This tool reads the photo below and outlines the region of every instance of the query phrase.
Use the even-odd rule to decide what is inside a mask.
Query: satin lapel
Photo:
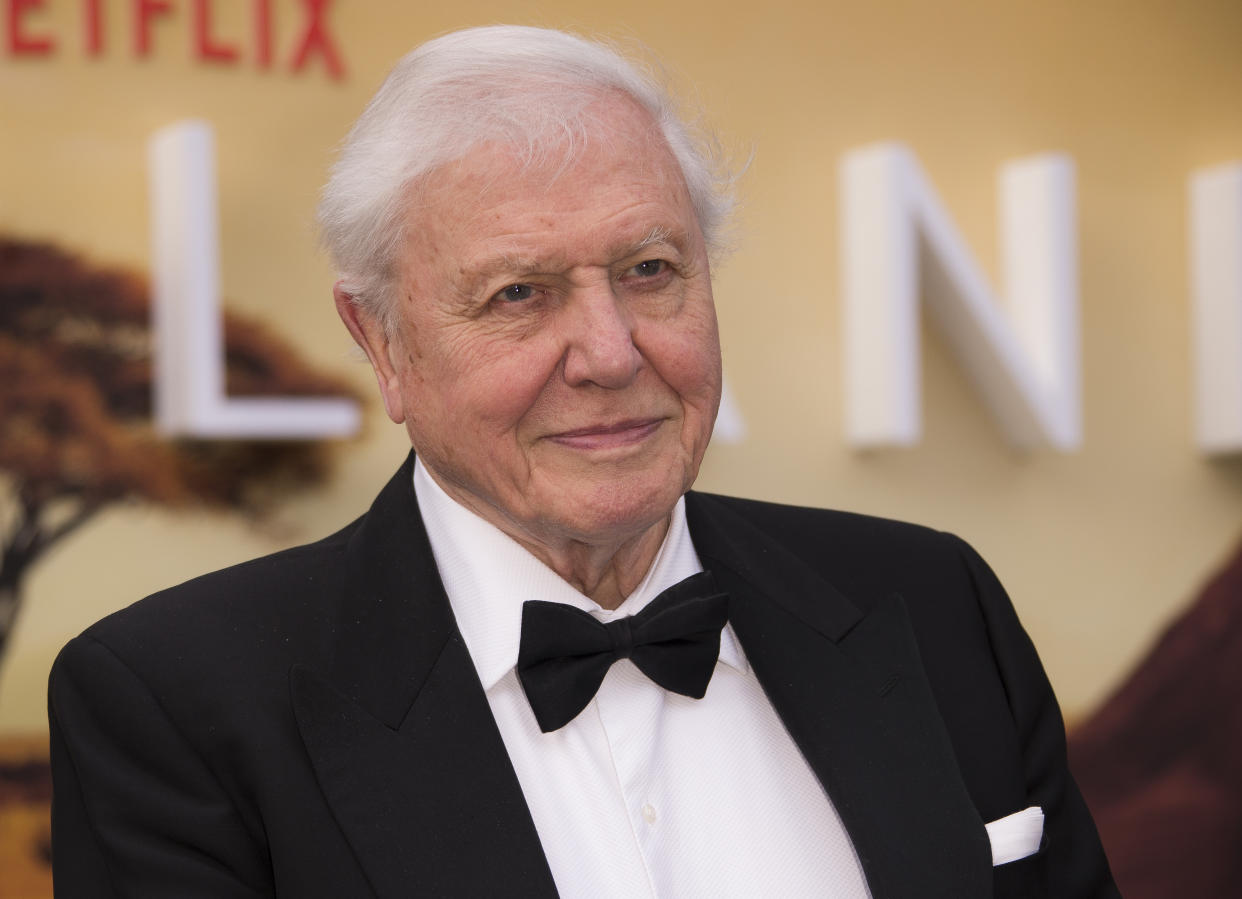
[[[991,896],[992,880],[990,849],[983,823],[970,800],[924,672],[902,600],[896,596],[880,598],[864,613],[800,560],[766,536],[719,499],[691,494],[687,499],[688,522],[698,555],[730,596],[730,621],[766,693],[837,809],[861,859],[874,899],[968,899]]]
[[[528,809],[468,653],[458,633],[417,508],[411,483],[412,457],[384,489],[352,537],[347,552],[347,584],[335,630],[336,650],[331,670],[325,674],[296,666],[291,673],[292,701],[302,737],[326,798],[378,896],[387,899],[412,895],[502,895],[518,890],[531,897],[557,895]]]

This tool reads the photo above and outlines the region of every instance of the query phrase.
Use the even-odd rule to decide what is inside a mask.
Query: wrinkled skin
[[[433,172],[412,195],[398,322],[390,336],[337,287],[337,308],[374,367],[387,413],[407,429],[411,442],[432,476],[451,496],[523,544],[568,581],[605,607],[615,607],[638,584],[659,549],[672,507],[694,481],[713,428],[721,387],[719,342],[705,244],[679,169],[647,114],[623,97],[604,96],[587,145],[573,163],[524,167],[505,144],[486,144]]]

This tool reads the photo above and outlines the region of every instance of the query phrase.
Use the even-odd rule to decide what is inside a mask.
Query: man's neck
[[[596,546],[576,541],[567,541],[562,545],[552,548],[525,540],[522,535],[508,532],[510,536],[543,562],[573,587],[605,609],[615,609],[638,587],[651,567],[667,533],[670,520],[666,517],[635,538],[617,546]]]
[[[428,474],[449,497],[507,535],[555,572],[565,581],[604,609],[616,609],[642,582],[659,552],[669,528],[670,516],[665,516],[639,533],[593,543],[567,536],[535,535],[520,527],[496,509],[457,487],[450,481],[440,478],[430,467],[424,466]]]

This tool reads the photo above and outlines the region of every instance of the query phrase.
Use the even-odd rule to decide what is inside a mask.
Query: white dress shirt
[[[644,580],[616,611],[603,610],[506,535],[450,498],[416,461],[414,487],[441,578],[522,789],[558,890],[563,897],[841,897],[870,897],[855,850],[835,810],[760,687],[729,624],[722,630],[720,655],[704,699],[696,700],[659,688],[625,658],[613,664],[594,699],[573,721],[552,733],[541,733],[516,675],[522,604],[534,599],[567,603],[605,622],[638,612],[664,589],[702,569],[687,528],[683,500],[676,505],[665,541]]]

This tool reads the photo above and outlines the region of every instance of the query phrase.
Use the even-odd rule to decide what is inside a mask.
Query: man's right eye
[[[521,302],[530,299],[534,294],[534,290],[532,286],[527,284],[513,284],[504,288],[495,295],[494,299],[506,303]]]

